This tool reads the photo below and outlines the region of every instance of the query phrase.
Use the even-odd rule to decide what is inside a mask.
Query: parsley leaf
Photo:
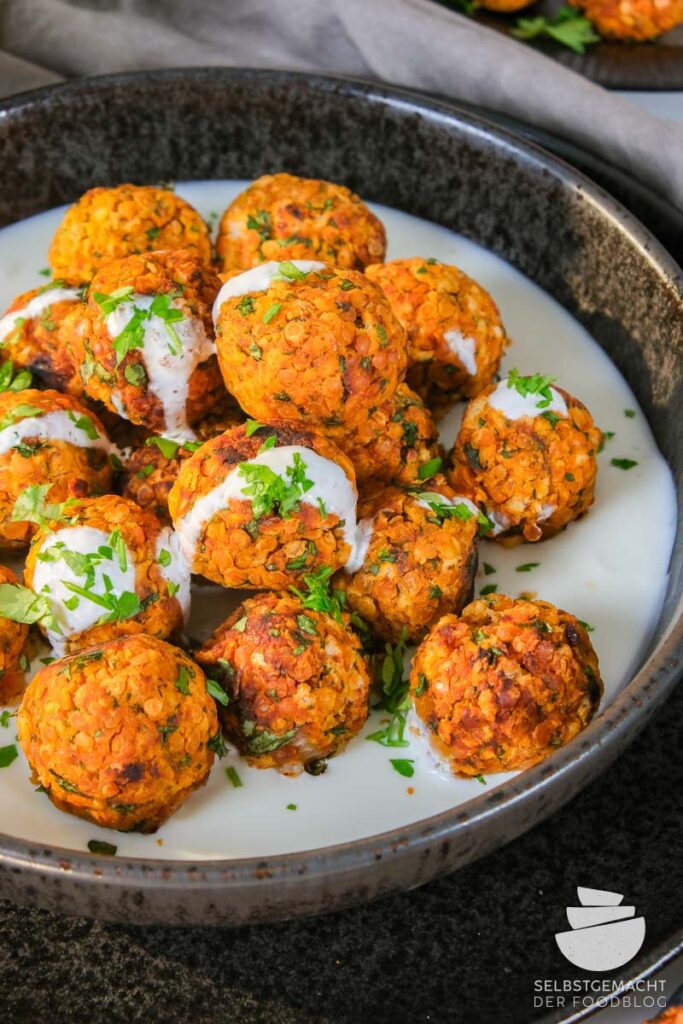
[[[591,21],[578,10],[569,6],[564,6],[558,10],[552,18],[548,18],[540,16],[532,18],[518,18],[516,25],[511,34],[521,39],[531,39],[545,35],[578,54],[583,54],[587,45],[593,44],[600,41],[600,37],[596,32]]]

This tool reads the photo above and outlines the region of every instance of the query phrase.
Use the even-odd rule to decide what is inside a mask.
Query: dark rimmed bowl
[[[279,170],[344,182],[362,195],[459,231],[512,263],[567,308],[608,353],[634,389],[675,477],[680,503],[683,453],[683,300],[680,271],[650,234],[608,195],[570,167],[519,138],[455,108],[396,90],[352,81],[281,72],[213,69],[152,72],[85,80],[16,97],[0,104],[0,224],[4,225],[73,199],[92,185],[177,179],[248,178]],[[0,836],[0,893],[15,900],[67,912],[135,922],[236,924],[333,910],[419,884],[477,858],[526,830],[590,783],[633,739],[675,684],[683,645],[683,618],[678,610],[683,549],[679,525],[666,600],[647,660],[622,694],[578,737],[539,766],[457,808],[404,829],[343,845],[269,859],[189,862],[99,857]]]

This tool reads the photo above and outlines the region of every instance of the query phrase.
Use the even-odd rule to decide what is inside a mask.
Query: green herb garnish
[[[578,54],[583,54],[587,45],[591,45],[600,41],[600,37],[596,32],[592,23],[581,11],[569,6],[563,6],[550,18],[540,16],[532,18],[518,18],[512,34],[518,38],[527,40],[545,35]]]
[[[414,760],[410,759],[390,759],[390,763],[396,772],[402,776],[408,778],[412,777],[414,774]]]

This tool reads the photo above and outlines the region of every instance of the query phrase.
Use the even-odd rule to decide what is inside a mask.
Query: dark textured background
[[[680,686],[656,718],[611,769],[560,812],[512,844],[442,880],[359,909],[310,920],[240,929],[139,927],[104,924],[0,904],[0,1003],[4,1021],[58,1024],[62,1022],[184,1024],[384,1024],[531,1024],[544,1016],[533,1004],[533,979],[584,977],[560,956],[553,933],[568,928],[563,907],[576,902],[576,884],[616,889],[646,917],[647,937],[639,958],[617,973],[628,978],[663,944],[683,943],[683,860],[681,856],[681,825],[683,821],[683,761],[680,755],[680,724],[683,719],[683,690]]]

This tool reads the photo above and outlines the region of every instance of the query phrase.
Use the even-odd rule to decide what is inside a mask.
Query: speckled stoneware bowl
[[[607,195],[568,166],[515,137],[457,109],[391,89],[347,81],[283,73],[213,69],[125,75],[64,85],[6,101],[1,107],[0,225],[72,200],[92,185],[176,179],[249,178],[279,169],[343,182],[366,197],[455,229],[508,260],[565,306],[604,348],[633,387],[681,490],[683,450],[683,305],[677,268],[653,238]],[[683,548],[679,529],[667,598],[650,652],[626,690],[576,739],[535,768],[453,810],[401,830],[349,844],[265,860],[182,862],[96,857],[0,836],[0,891],[11,898],[58,910],[136,922],[241,923],[331,910],[419,884],[478,857],[518,835],[565,802],[601,772],[635,736],[675,684],[683,643],[678,606]],[[11,820],[1,826],[11,834]]]

